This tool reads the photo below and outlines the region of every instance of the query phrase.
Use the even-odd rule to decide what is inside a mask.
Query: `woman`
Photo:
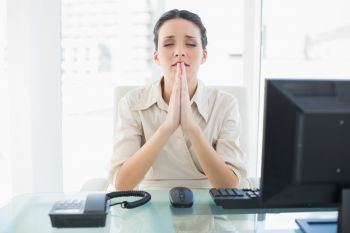
[[[176,186],[186,186],[191,188],[230,187],[236,187],[242,182],[246,175],[246,170],[243,161],[243,154],[238,145],[240,124],[239,119],[238,105],[235,98],[218,90],[206,88],[197,76],[200,65],[206,61],[207,55],[206,47],[207,43],[206,30],[198,15],[188,11],[174,9],[163,14],[155,25],[154,32],[154,41],[155,45],[154,60],[163,69],[164,75],[160,80],[149,86],[129,92],[119,103],[117,131],[111,163],[110,180],[117,190],[143,189],[168,188]]]

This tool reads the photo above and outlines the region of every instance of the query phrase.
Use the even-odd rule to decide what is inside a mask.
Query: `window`
[[[282,1],[274,0],[263,0],[262,37],[263,41],[262,54],[262,78],[269,77],[273,77],[334,78],[339,78],[350,77],[350,66],[348,65],[350,60],[350,16],[348,13],[350,10],[350,2],[347,0],[324,0],[320,1],[314,0],[305,1],[299,0]]]
[[[149,1],[139,1],[137,5],[120,1],[88,1],[62,0],[62,83],[63,105],[63,135],[64,191],[78,190],[87,179],[94,177],[105,177],[107,162],[111,154],[112,142],[112,130],[113,88],[117,85],[141,85],[151,78],[150,66],[152,54],[151,33],[151,25],[152,13]]]

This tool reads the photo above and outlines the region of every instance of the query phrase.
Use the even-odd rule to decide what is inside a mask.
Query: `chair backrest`
[[[223,91],[228,93],[236,97],[238,101],[242,125],[242,128],[240,137],[240,141],[241,149],[247,154],[248,142],[246,127],[245,126],[247,122],[246,123],[247,116],[246,91],[244,87],[240,86],[209,86],[215,88],[216,88]],[[114,131],[116,128],[117,115],[118,107],[118,103],[121,98],[129,91],[136,88],[140,87],[141,86],[117,86],[114,90],[114,118],[113,122],[114,126]],[[114,134],[115,136],[115,131]]]

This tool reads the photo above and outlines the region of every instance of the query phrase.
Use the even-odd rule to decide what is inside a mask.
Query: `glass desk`
[[[152,196],[151,201],[145,205],[134,209],[123,209],[119,205],[111,207],[107,219],[105,228],[52,228],[48,214],[54,202],[61,199],[68,198],[84,197],[87,193],[67,194],[27,194],[14,197],[10,203],[0,207],[0,233],[22,233],[77,232],[111,232],[116,233],[121,232],[126,233],[130,232],[134,233],[149,232],[155,233],[160,232],[177,232],[182,233],[215,232],[225,233],[232,232],[300,232],[294,220],[297,218],[336,218],[337,214],[334,209],[321,209],[308,213],[306,208],[303,213],[300,209],[296,212],[290,209],[273,210],[242,210],[224,209],[215,205],[209,194],[208,190],[193,190],[194,196],[194,205],[188,209],[177,209],[170,207],[168,194],[168,190],[158,190],[156,191],[148,191]],[[134,200],[138,198],[131,197],[127,198],[123,197],[115,200]]]

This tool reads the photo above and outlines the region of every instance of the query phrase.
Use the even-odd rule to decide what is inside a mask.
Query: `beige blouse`
[[[116,174],[123,163],[137,151],[155,132],[166,119],[168,104],[162,99],[161,78],[160,80],[148,86],[136,89],[129,92],[121,99],[118,105],[118,112],[116,128],[116,135],[113,147],[113,154],[110,162],[109,179],[114,188]],[[237,175],[241,187],[247,173],[244,161],[244,155],[239,146],[240,123],[239,108],[236,98],[222,91],[211,88],[207,88],[199,79],[197,89],[191,101],[191,105],[194,116],[208,141],[211,142],[218,155],[231,167],[233,172]],[[211,188],[208,178],[204,175],[203,170],[189,140],[179,127],[170,138],[145,176],[139,185],[139,189],[149,189],[170,188],[176,186],[185,186],[191,188]]]

